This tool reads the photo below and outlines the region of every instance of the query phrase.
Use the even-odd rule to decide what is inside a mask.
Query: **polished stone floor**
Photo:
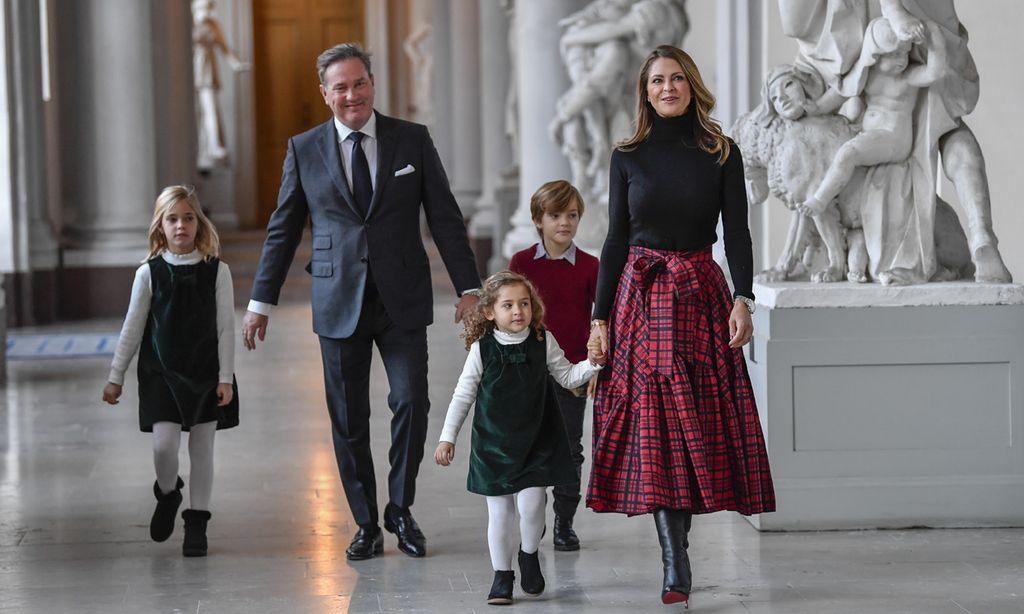
[[[153,503],[150,439],[136,429],[134,377],[130,375],[122,405],[111,407],[99,402],[108,359],[12,361],[0,401],[0,612],[493,612],[484,600],[492,576],[485,544],[485,507],[480,497],[465,492],[465,446],[450,469],[423,463],[414,513],[429,538],[429,557],[415,561],[398,552],[389,534],[384,556],[364,562],[348,563],[343,554],[354,528],[342,494],[333,458],[317,343],[310,329],[309,305],[293,301],[273,313],[267,344],[236,359],[242,406],[242,426],[217,434],[217,465],[208,559],[184,559],[180,553],[181,528],[165,544],[149,542],[147,526]],[[696,518],[690,542],[695,578],[691,610],[710,613],[850,613],[993,614],[1024,612],[1024,530],[919,530],[760,534],[738,515],[724,513]],[[578,553],[554,553],[546,539],[541,555],[549,590],[539,599],[517,599],[513,612],[674,612],[659,602],[660,557],[651,519],[600,515],[583,510],[576,522],[585,547]],[[432,414],[428,459],[441,426],[449,395],[465,356],[458,340],[448,285],[437,284],[441,293],[430,333]],[[373,438],[382,478],[388,440],[387,386],[379,363],[374,366]],[[116,331],[120,322],[106,321],[52,327],[51,331]],[[187,457],[183,445],[182,470],[187,482]]]

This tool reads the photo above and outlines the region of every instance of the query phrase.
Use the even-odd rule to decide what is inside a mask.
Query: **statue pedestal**
[[[748,364],[768,446],[779,511],[749,519],[760,530],[813,530],[892,527],[1024,526],[1024,393],[1024,298],[1024,286],[1012,284],[943,283],[901,288],[847,284],[754,284],[759,307],[754,316],[755,336],[748,349]]]

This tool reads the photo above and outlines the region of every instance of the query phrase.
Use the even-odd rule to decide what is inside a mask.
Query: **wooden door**
[[[362,42],[364,38],[364,0],[253,0],[254,35],[255,104],[256,112],[257,181],[258,215],[260,224],[264,225],[275,208],[288,138],[326,121],[332,115],[319,93],[315,63],[318,55],[329,47],[342,42]]]

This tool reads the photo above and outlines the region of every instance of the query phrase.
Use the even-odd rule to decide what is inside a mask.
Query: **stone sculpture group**
[[[978,282],[1008,283],[1012,279],[1000,256],[992,226],[988,185],[981,147],[963,118],[973,110],[978,98],[978,75],[967,46],[967,32],[956,16],[952,0],[880,0],[881,16],[870,20],[868,0],[779,0],[784,32],[798,41],[800,51],[794,64],[775,67],[765,81],[761,105],[738,119],[732,132],[744,153],[750,203],[758,204],[772,194],[793,212],[785,247],[776,265],[760,274],[761,281],[777,282],[808,275],[813,282],[853,281],[905,285],[973,277]],[[956,190],[968,224],[965,232],[953,208],[936,194],[938,165]],[[815,257],[821,245],[825,258]]]

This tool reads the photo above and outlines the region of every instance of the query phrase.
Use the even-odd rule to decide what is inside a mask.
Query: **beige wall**
[[[1002,254],[1016,282],[1024,282],[1024,208],[1021,204],[1024,175],[1019,148],[1024,142],[1024,115],[1020,110],[1024,95],[1024,72],[1020,64],[1024,57],[1024,17],[1020,0],[961,0],[955,4],[961,20],[971,34],[970,45],[981,79],[980,100],[975,111],[965,119],[975,133],[985,154],[992,197],[993,218]],[[796,54],[796,43],[782,35],[777,0],[760,0],[765,3],[766,27],[764,69],[780,63],[792,62]],[[770,208],[763,246],[768,262],[774,262],[781,251],[790,214],[777,201],[764,204]],[[955,193],[947,181],[940,189],[941,196],[957,206]]]

